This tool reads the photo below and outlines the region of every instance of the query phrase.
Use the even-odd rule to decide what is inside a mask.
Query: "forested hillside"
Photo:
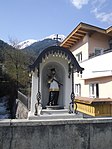
[[[18,89],[19,87],[26,88],[27,86],[27,84],[29,80],[28,73],[28,65],[34,61],[32,60],[34,60],[32,56],[27,53],[26,53],[23,51],[13,47],[4,42],[0,40],[0,69],[1,67],[0,71],[0,75],[1,81],[3,80],[7,80],[8,77],[8,81],[11,80],[13,80],[14,81],[17,86],[18,84]]]
[[[36,42],[27,47],[23,49],[23,51],[27,51],[26,52],[31,54],[37,57],[39,54],[40,53],[46,48],[50,46],[54,46],[55,45],[60,44],[60,42],[53,39],[44,39],[44,40]]]
[[[19,49],[19,47],[17,46],[14,47],[8,44],[1,40],[0,41],[0,66],[1,74],[0,76],[2,81],[2,76],[3,78],[4,74],[8,76],[8,80],[9,78],[14,81],[18,89],[23,90],[21,91],[27,94],[28,86],[30,79],[29,81],[28,70],[28,66],[33,63],[41,52],[46,48],[50,46],[53,46],[57,44],[57,41],[53,39],[44,39],[44,40],[37,42],[23,49]],[[58,44],[60,43],[58,40]],[[6,80],[6,77],[5,78]]]

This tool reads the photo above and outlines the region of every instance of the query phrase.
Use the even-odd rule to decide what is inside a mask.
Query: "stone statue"
[[[59,93],[60,85],[63,85],[57,80],[56,76],[56,73],[55,68],[52,68],[51,70],[51,74],[52,75],[48,76],[48,81],[49,95],[49,100],[47,105],[49,106],[53,106],[58,105],[58,101]]]
[[[35,111],[34,115],[40,115],[42,110],[42,106],[40,100],[41,102],[41,96],[39,91],[36,96],[37,98],[37,103],[35,105]]]

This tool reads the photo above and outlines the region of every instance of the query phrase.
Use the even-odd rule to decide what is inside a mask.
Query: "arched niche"
[[[48,75],[50,74],[50,70],[51,68],[55,68],[56,72],[56,76],[59,82],[63,84],[64,85],[60,86],[60,90],[59,94],[58,103],[59,106],[64,107],[65,91],[65,71],[63,65],[59,64],[61,63],[55,62],[50,62],[48,63],[44,66],[42,70],[41,81],[41,87],[42,99],[41,103],[42,101],[42,107],[45,108],[48,102],[49,98],[48,82]]]

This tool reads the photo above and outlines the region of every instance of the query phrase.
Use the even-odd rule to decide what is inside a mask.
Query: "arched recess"
[[[60,86],[60,90],[59,94],[58,103],[59,106],[64,107],[65,91],[65,86],[66,82],[64,81],[66,81],[65,76],[66,76],[65,74],[65,70],[63,66],[64,65],[59,64],[61,63],[55,62],[50,62],[48,63],[44,66],[42,70],[41,81],[41,88],[42,98],[41,103],[42,101],[42,107],[45,108],[48,102],[49,98],[48,82],[48,75],[50,74],[50,70],[51,68],[55,68],[56,72],[56,76],[59,81],[59,82],[63,84],[63,86]]]

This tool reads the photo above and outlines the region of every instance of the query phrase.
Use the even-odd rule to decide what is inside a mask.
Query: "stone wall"
[[[111,149],[112,147],[112,118],[96,118],[92,119],[88,118],[89,119],[81,119],[61,120],[48,120],[44,121],[34,120],[35,121],[27,120],[1,120],[0,123],[0,149]]]
[[[29,110],[28,109],[19,99],[16,99],[16,108],[17,106],[16,111],[16,118],[19,119],[27,119]]]
[[[27,119],[29,110],[30,110],[30,98],[29,98],[19,91],[18,92],[18,99],[16,99],[16,118],[19,119]]]

